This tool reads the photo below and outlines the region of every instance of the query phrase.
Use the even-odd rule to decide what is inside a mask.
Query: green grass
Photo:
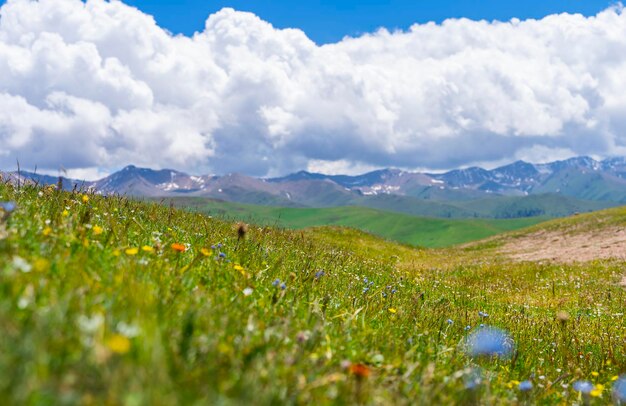
[[[126,404],[130,405],[207,404],[570,404],[581,401],[571,384],[581,378],[606,386],[591,400],[593,404],[609,403],[612,378],[626,370],[626,293],[616,285],[624,273],[624,262],[606,261],[575,265],[511,263],[488,249],[417,249],[388,242],[358,231],[334,227],[294,231],[252,226],[243,240],[238,240],[234,224],[195,213],[114,197],[88,196],[0,184],[0,201],[16,201],[18,208],[0,226],[0,404]],[[483,323],[508,331],[516,346],[511,358],[472,358],[464,349],[465,339]],[[514,381],[532,379],[534,391],[522,396]],[[479,372],[483,378],[475,390],[466,389],[467,380]],[[349,366],[361,364],[371,375],[359,378]],[[558,311],[567,311],[569,319],[560,323],[555,317]],[[185,252],[173,248],[172,244],[185,244]]]
[[[261,225],[267,225],[295,229],[332,225],[356,228],[388,239],[417,246],[430,247],[444,247],[481,239],[500,233],[530,226],[546,220],[546,217],[535,217],[503,220],[487,219],[445,219],[421,217],[354,206],[326,208],[286,208],[240,204],[201,198],[180,198],[164,200],[177,206],[187,208],[210,215],[233,221],[243,221]]]

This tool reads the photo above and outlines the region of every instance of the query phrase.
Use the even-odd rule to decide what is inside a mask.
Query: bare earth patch
[[[566,263],[577,262],[584,262],[599,259],[619,259],[626,260],[626,230],[619,228],[606,229],[596,232],[570,233],[542,231],[512,240],[502,247],[501,251],[512,259],[522,261],[546,261]],[[622,282],[626,287],[626,276]]]

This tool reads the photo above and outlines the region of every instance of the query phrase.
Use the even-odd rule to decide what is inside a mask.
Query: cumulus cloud
[[[275,175],[305,168],[353,168],[394,167],[440,169],[476,163],[498,162],[519,157],[560,158],[567,154],[617,155],[626,154],[626,13],[616,6],[591,17],[563,14],[538,20],[494,22],[461,19],[413,26],[406,32],[381,31],[319,47],[298,29],[276,29],[253,14],[224,9],[208,17],[204,30],[191,37],[171,34],[157,25],[152,17],[117,0],[10,0],[0,8],[0,167],[11,168],[17,158],[24,166],[53,170],[63,167],[78,173],[96,173],[132,163],[154,167],[173,167],[197,173],[243,172],[253,175]]]

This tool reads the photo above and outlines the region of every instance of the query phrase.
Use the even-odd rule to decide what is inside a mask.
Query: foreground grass
[[[482,239],[500,233],[530,226],[545,221],[547,217],[532,217],[513,219],[448,219],[421,217],[363,207],[351,206],[324,208],[292,208],[239,204],[203,198],[174,198],[163,201],[175,205],[227,220],[236,221],[240,220],[257,224],[297,229],[329,225],[351,227],[402,243],[431,248],[448,246]]]
[[[21,188],[0,183],[0,201],[15,200],[18,208],[0,228],[0,398],[1,404],[241,404],[354,403],[377,404],[539,403],[552,404],[581,402],[571,385],[577,379],[588,379],[597,384],[592,403],[608,403],[612,380],[626,369],[625,292],[617,286],[625,264],[611,261],[569,266],[529,263],[511,264],[483,249],[416,250],[342,228],[289,231],[253,227],[241,241],[231,223],[156,205],[115,198],[59,193],[52,189]],[[464,352],[465,339],[482,324],[495,326],[509,332],[516,346],[510,357],[473,359]],[[528,394],[519,393],[516,381],[531,380],[535,388]],[[480,373],[481,383],[472,389],[474,378]]]

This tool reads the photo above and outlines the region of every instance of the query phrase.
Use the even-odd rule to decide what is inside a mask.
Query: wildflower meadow
[[[623,261],[607,260],[567,265],[536,261],[513,262],[494,250],[494,243],[434,250],[405,246],[346,228],[319,228],[297,231],[232,223],[162,205],[81,192],[61,192],[54,188],[1,182],[0,191],[0,404],[113,404],[134,405],[217,404],[626,404],[626,292],[618,284],[625,272]]]

